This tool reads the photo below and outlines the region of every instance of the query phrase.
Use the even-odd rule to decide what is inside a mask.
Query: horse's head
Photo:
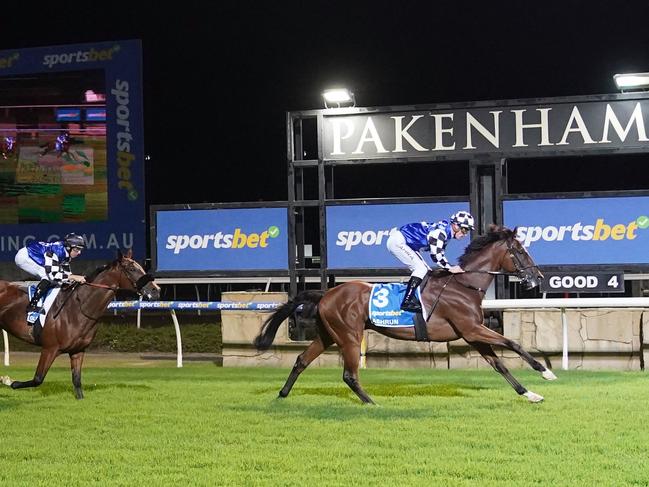
[[[119,269],[120,273],[118,286],[123,289],[129,289],[134,291],[149,300],[157,300],[160,296],[160,287],[154,281],[154,277],[146,272],[139,263],[132,259],[132,253],[130,249],[125,255],[119,252],[116,264],[117,269]]]
[[[517,229],[510,230],[502,228],[508,234],[505,240],[507,247],[507,251],[503,258],[502,267],[508,272],[516,273],[525,289],[530,290],[540,285],[540,282],[544,277],[530,255],[520,242],[516,237]]]

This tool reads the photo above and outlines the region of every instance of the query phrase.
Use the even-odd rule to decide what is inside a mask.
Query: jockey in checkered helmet
[[[473,216],[469,213],[465,211],[459,211],[451,216],[451,223],[455,223],[457,225],[461,228],[470,231],[474,231],[475,229],[474,224],[474,220]]]
[[[416,291],[426,274],[430,269],[420,253],[422,251],[429,251],[431,259],[435,264],[453,274],[463,273],[465,271],[458,265],[451,265],[445,255],[446,246],[451,240],[464,238],[470,231],[474,230],[474,218],[466,211],[458,211],[447,220],[442,220],[435,223],[421,222],[410,223],[394,229],[390,233],[387,243],[387,248],[395,257],[408,266],[411,272],[411,276],[406,289],[401,309],[413,312],[421,312],[421,307],[416,295]]]

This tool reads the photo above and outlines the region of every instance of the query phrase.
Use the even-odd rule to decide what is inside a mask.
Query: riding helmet
[[[69,233],[71,234],[66,235],[64,239],[65,245],[69,248],[86,248],[86,244],[83,237],[73,233]]]
[[[467,229],[472,231],[475,230],[474,224],[474,220],[473,216],[469,213],[465,211],[459,211],[453,214],[451,218],[451,222],[457,224],[461,228]]]

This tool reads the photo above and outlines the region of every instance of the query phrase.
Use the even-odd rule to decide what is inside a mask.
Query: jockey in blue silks
[[[411,275],[402,304],[401,309],[414,312],[421,312],[421,306],[416,297],[416,290],[426,274],[430,269],[420,254],[422,250],[429,251],[433,262],[452,273],[461,273],[465,271],[458,265],[451,266],[445,255],[446,246],[451,239],[461,239],[470,232],[474,230],[474,219],[471,214],[465,211],[459,211],[451,216],[450,220],[442,220],[432,224],[425,222],[407,224],[391,232],[387,241],[387,249],[411,270]]]
[[[58,287],[64,284],[75,282],[84,283],[86,278],[71,273],[70,264],[71,259],[78,257],[86,246],[83,237],[73,233],[67,235],[63,240],[52,242],[43,242],[35,241],[20,249],[15,256],[16,265],[24,271],[41,279],[28,306],[27,311],[36,311],[38,301],[52,287]]]

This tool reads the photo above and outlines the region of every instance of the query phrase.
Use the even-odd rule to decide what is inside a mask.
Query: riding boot
[[[38,302],[45,294],[51,286],[51,282],[46,279],[42,279],[39,283],[31,300],[27,308],[27,312],[38,311]]]
[[[409,280],[403,301],[401,305],[401,309],[407,311],[414,312],[418,313],[423,311],[416,295],[416,290],[421,283],[423,279],[413,276],[411,276],[410,280]]]

